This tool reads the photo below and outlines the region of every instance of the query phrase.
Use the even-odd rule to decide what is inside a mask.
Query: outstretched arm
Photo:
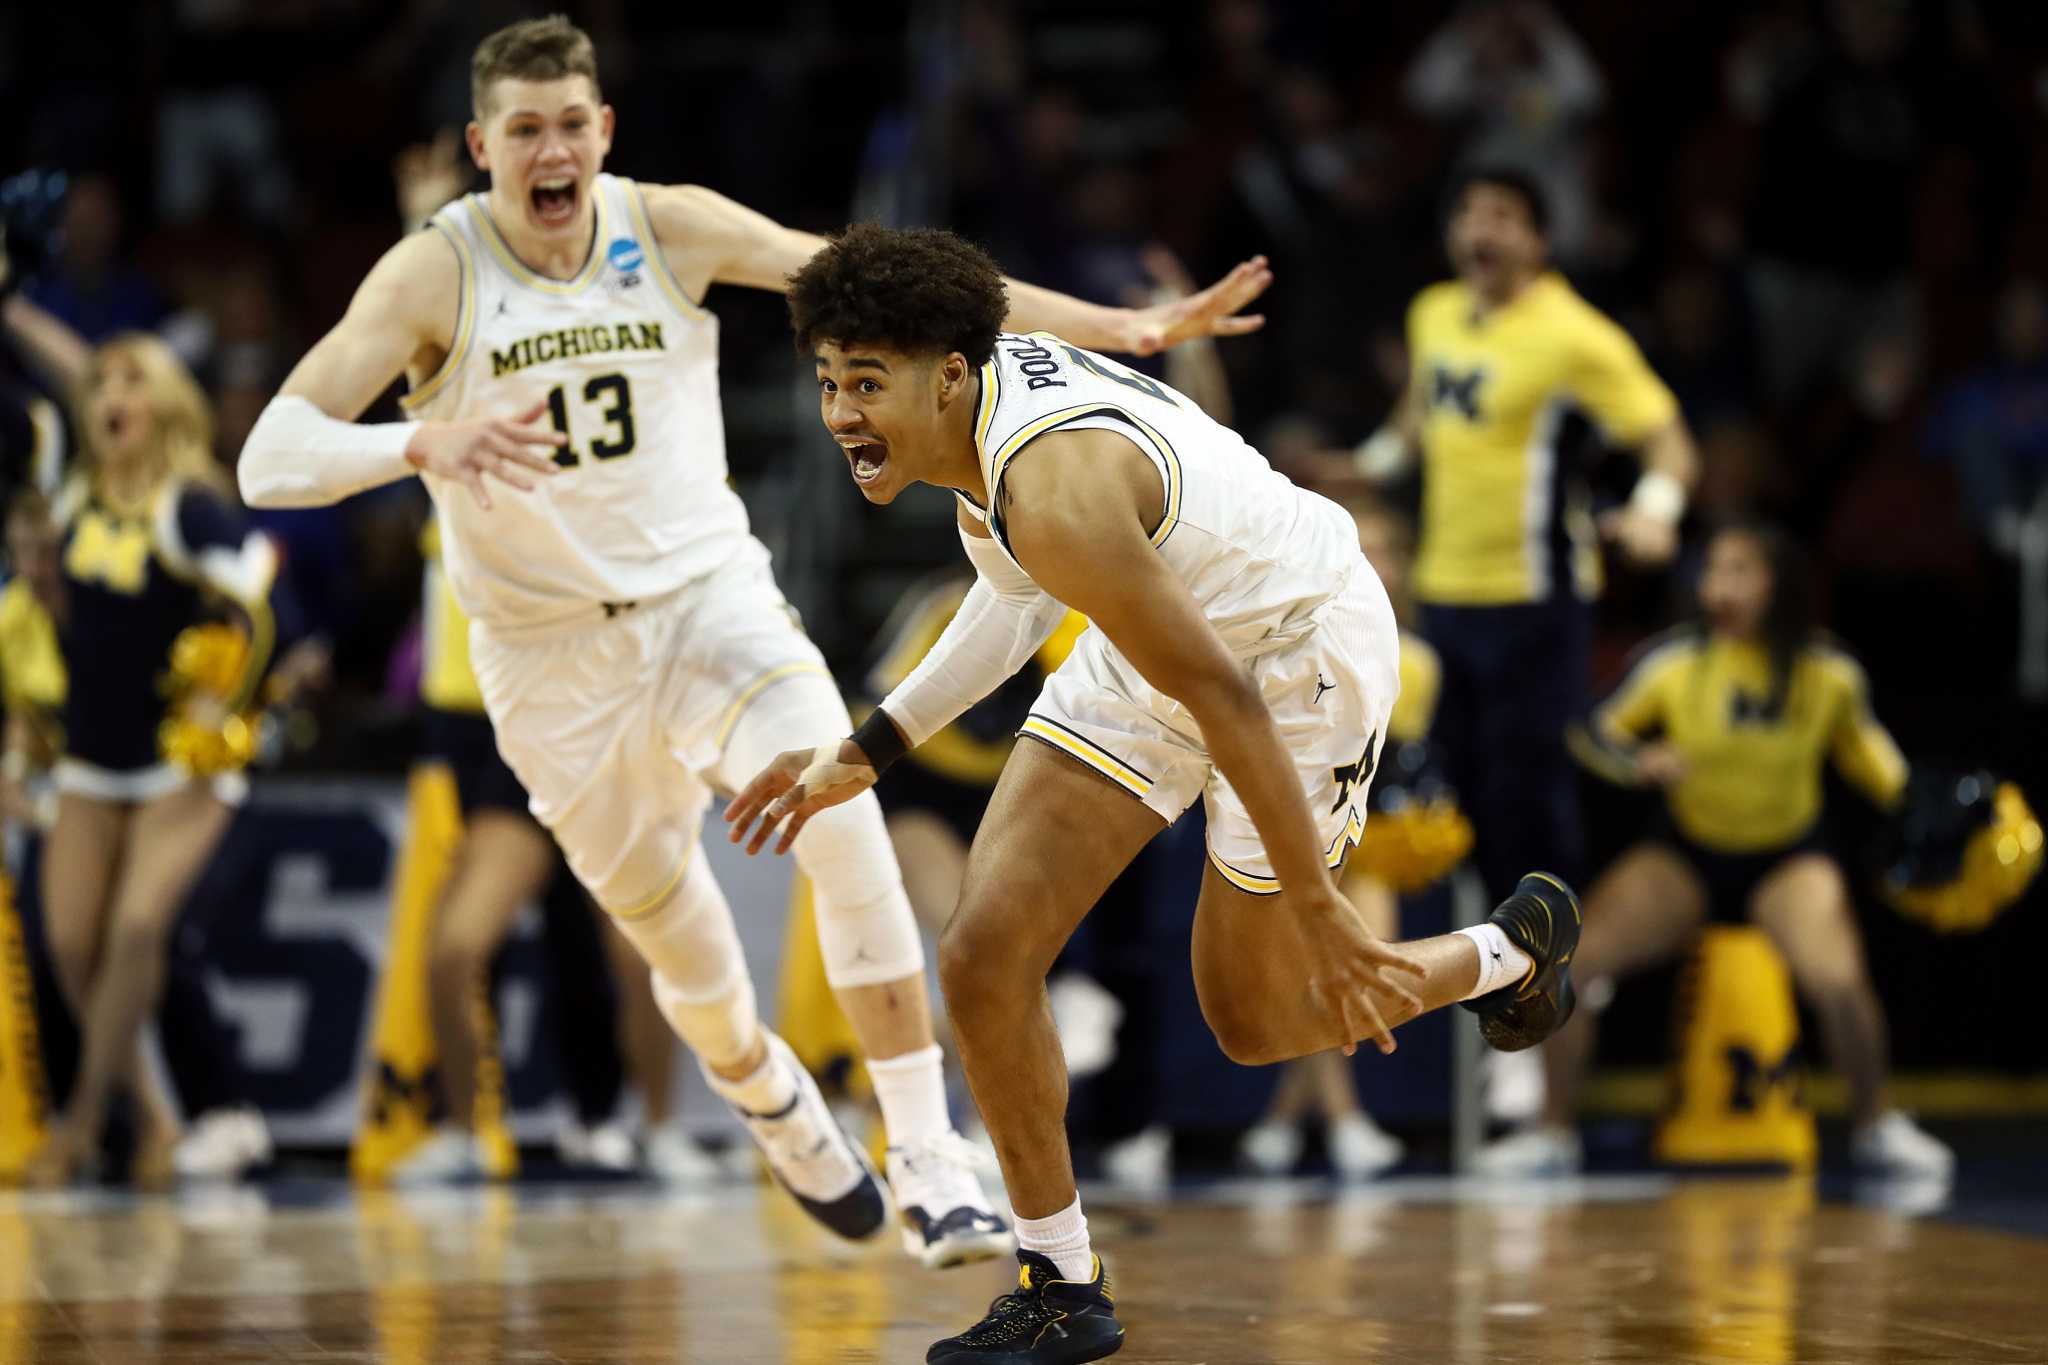
[[[1033,657],[1065,615],[1065,608],[1039,588],[1004,555],[982,526],[961,509],[958,529],[978,578],[940,636],[917,666],[893,689],[854,737],[780,755],[729,804],[725,814],[733,843],[745,839],[757,816],[761,822],[746,845],[748,853],[757,853],[779,826],[783,830],[775,851],[786,852],[811,815],[866,791],[895,756],[926,741],[1006,680]]]
[[[259,507],[317,507],[424,470],[466,484],[482,506],[490,506],[484,475],[523,491],[556,471],[549,452],[567,440],[560,432],[538,426],[544,404],[519,415],[466,421],[357,424],[354,420],[420,353],[449,347],[459,300],[459,271],[454,249],[437,231],[409,235],[385,254],[360,286],[344,318],[303,357],[252,429],[236,468],[244,501]]]
[[[18,292],[0,299],[0,321],[26,361],[45,381],[56,395],[65,396],[82,390],[92,363],[92,348],[74,329]]]
[[[1046,591],[1088,617],[1153,686],[1189,708],[1219,769],[1243,800],[1284,888],[1305,893],[1334,887],[1307,799],[1258,688],[1206,619],[1198,603],[1149,541],[1141,509],[1158,498],[1157,476],[1126,439],[1111,432],[1058,432],[1035,442],[1029,458],[1016,461],[1002,483],[1009,538],[1020,562]]]
[[[1312,948],[1313,968],[1305,986],[1347,1029],[1347,1038],[1373,1037],[1386,1052],[1394,1047],[1375,1000],[1382,995],[1421,1005],[1392,972],[1422,973],[1412,959],[1371,935],[1336,888],[1305,792],[1256,683],[1221,640],[1193,596],[1152,545],[1146,528],[1147,509],[1156,509],[1160,489],[1150,464],[1122,435],[1085,429],[1042,437],[1008,472],[1002,485],[1007,531],[1019,562],[1048,593],[1089,618],[1151,685],[1188,708],[1217,767],[1244,803],[1282,887],[1283,901],[1297,917]]]
[[[726,283],[782,292],[791,276],[828,243],[820,236],[783,227],[767,217],[702,186],[647,186],[643,190],[659,244],[678,282],[694,298],[701,298],[711,283]],[[1271,284],[1272,274],[1263,256],[1239,264],[1219,282],[1186,298],[1138,310],[1099,305],[1008,278],[1010,304],[1007,325],[1014,331],[1046,330],[1089,349],[1147,355],[1199,337],[1242,335],[1263,326],[1263,316],[1240,313]]]

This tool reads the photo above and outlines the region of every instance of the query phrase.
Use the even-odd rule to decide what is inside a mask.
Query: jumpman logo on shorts
[[[1322,675],[1318,671],[1316,691],[1312,699],[1312,704],[1319,704],[1321,696],[1327,691],[1334,690],[1336,685],[1323,680]]]

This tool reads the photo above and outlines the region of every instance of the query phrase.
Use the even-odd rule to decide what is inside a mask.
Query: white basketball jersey
[[[982,392],[974,431],[993,516],[961,497],[1007,551],[1000,509],[1000,480],[1030,441],[1051,431],[1091,428],[1113,431],[1131,440],[1155,465],[1163,482],[1164,514],[1151,539],[1167,563],[1188,587],[1227,646],[1245,658],[1304,634],[1313,611],[1337,595],[1357,573],[1369,573],[1351,516],[1335,503],[1293,485],[1235,432],[1208,417],[1193,401],[1149,377],[1042,332],[999,336],[994,356],[981,372]]]
[[[750,536],[745,508],[729,485],[719,393],[717,319],[691,301],[666,267],[635,182],[605,174],[594,181],[595,233],[589,259],[573,280],[544,278],[520,262],[492,220],[484,197],[473,193],[444,207],[430,222],[452,242],[461,261],[461,301],[448,358],[403,404],[411,416],[444,420],[516,415],[544,402],[544,419],[569,435],[555,474],[527,493],[490,481],[491,509],[480,508],[467,488],[429,477],[443,529],[445,566],[458,599],[473,618],[498,627],[543,624],[608,603],[638,602],[674,590],[731,558]]]

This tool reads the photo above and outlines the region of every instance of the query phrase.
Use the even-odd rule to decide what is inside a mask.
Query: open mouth
[[[886,446],[878,442],[864,441],[852,438],[842,438],[840,442],[849,460],[853,476],[857,483],[865,485],[874,481],[880,474],[888,459]]]
[[[558,177],[536,183],[529,196],[536,216],[543,225],[551,227],[567,226],[573,219],[576,211],[577,193],[575,181],[570,177]]]

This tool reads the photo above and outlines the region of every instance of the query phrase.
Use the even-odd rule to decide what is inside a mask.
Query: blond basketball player
[[[469,150],[491,187],[449,205],[386,254],[364,281],[344,318],[297,366],[250,435],[238,472],[252,506],[312,506],[418,473],[438,504],[448,576],[473,625],[473,666],[503,754],[581,879],[651,964],[657,1000],[792,1194],[823,1224],[850,1238],[874,1233],[886,1218],[881,1188],[786,1045],[762,1026],[728,905],[695,847],[712,788],[735,789],[771,760],[783,734],[844,731],[848,717],[817,650],[795,624],[727,479],[717,375],[718,323],[699,300],[716,281],[776,290],[824,245],[701,187],[642,186],[601,172],[614,129],[588,37],[556,17],[514,25],[487,38],[475,52]],[[920,942],[876,804],[869,798],[810,822],[796,852],[815,888],[826,971],[864,1046],[889,1135],[888,1177],[911,1253],[936,1266],[1002,1253],[1011,1243],[951,1129],[926,1000]],[[1056,327],[1106,349],[1151,350],[1194,336],[1248,332],[1259,319],[1229,316],[1266,286],[1263,262],[1248,262],[1215,288],[1171,308],[1131,313],[1014,284],[1013,323]],[[366,426],[353,420],[401,373],[409,380],[408,421]]]
[[[789,297],[799,347],[815,359],[821,414],[864,497],[885,504],[918,481],[953,491],[977,582],[932,649],[852,737],[781,754],[727,808],[733,834],[756,852],[780,829],[779,849],[873,785],[882,769],[1015,672],[1070,608],[1092,622],[1033,705],[976,836],[959,902],[940,944],[940,976],[964,1067],[999,1155],[1017,1219],[1021,1282],[968,1331],[932,1345],[931,1365],[1079,1365],[1119,1350],[1123,1333],[1080,1207],[1064,1130],[1068,1078],[1043,988],[1055,955],[1111,880],[1198,797],[1205,803],[1209,854],[1190,948],[1199,1005],[1226,1054],[1253,1065],[1374,1041],[1391,1052],[1390,1027],[1423,1010],[1467,1000],[1496,1048],[1527,1048],[1570,1016],[1578,905],[1561,881],[1532,872],[1482,927],[1393,947],[1366,930],[1333,878],[1363,831],[1367,792],[1398,691],[1396,619],[1345,510],[1288,482],[1242,439],[1171,389],[1048,331],[1024,336],[1001,330],[1014,310],[987,256],[949,233],[853,227],[797,274]]]

